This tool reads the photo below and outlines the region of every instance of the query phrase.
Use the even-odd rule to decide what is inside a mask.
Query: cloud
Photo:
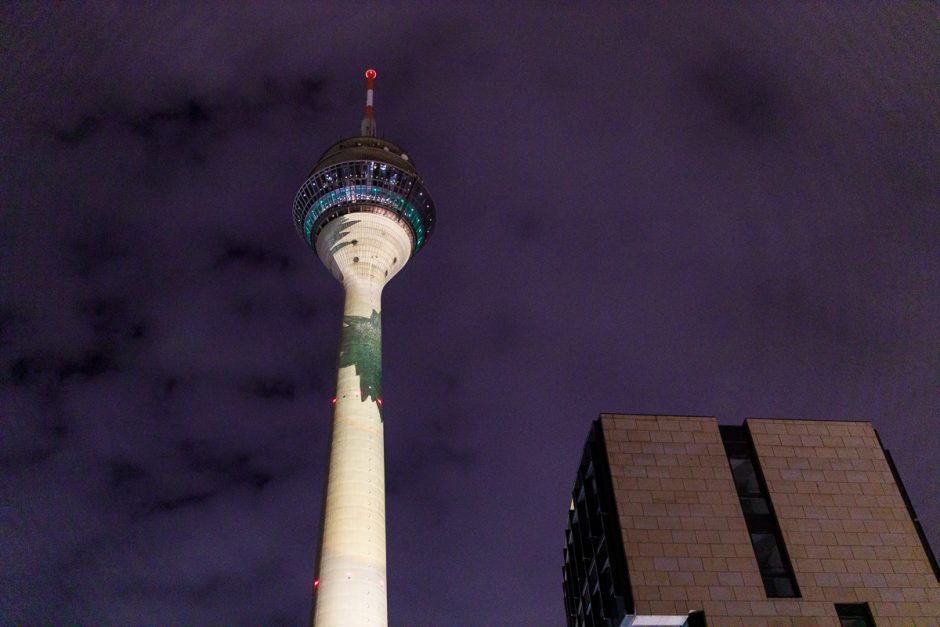
[[[112,459],[107,462],[110,488],[120,488],[127,483],[151,478],[150,473],[142,466],[135,462],[122,459]]]
[[[52,133],[55,139],[66,145],[72,145],[82,143],[97,134],[101,127],[101,121],[97,116],[85,114],[68,128],[53,129]]]
[[[63,147],[74,148],[103,137],[127,136],[136,140],[150,156],[185,155],[200,161],[205,158],[205,151],[214,143],[227,138],[236,132],[256,127],[275,111],[296,116],[316,114],[325,105],[324,94],[327,83],[324,78],[306,77],[277,78],[268,76],[252,84],[239,84],[237,88],[222,89],[204,96],[186,95],[184,86],[176,89],[185,93],[164,92],[151,94],[152,105],[132,104],[130,100],[117,98],[100,104],[94,110],[82,112],[62,124],[47,124],[48,134]]]
[[[247,268],[253,270],[273,270],[279,272],[290,272],[294,270],[292,257],[273,248],[265,247],[260,242],[245,241],[236,243],[228,243],[223,246],[224,250],[213,266],[220,270],[226,270]]]
[[[791,117],[794,113],[789,94],[767,60],[755,58],[756,51],[718,43],[704,59],[693,61],[688,70],[689,83],[693,91],[714,113],[714,120],[719,123],[734,137],[768,141],[786,132]]]
[[[292,380],[284,378],[268,378],[256,377],[249,381],[245,386],[246,391],[250,394],[265,400],[276,399],[290,400],[294,398],[296,385]]]

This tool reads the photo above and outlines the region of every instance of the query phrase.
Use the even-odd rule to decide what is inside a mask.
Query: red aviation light
[[[382,399],[377,397],[376,399],[376,403],[381,407],[383,402],[382,403]]]
[[[313,582],[313,587],[315,591],[318,587],[320,583],[320,581],[321,580],[317,579]]]
[[[377,74],[375,70],[370,68],[371,69],[366,70],[365,75],[366,79],[375,79],[377,75]]]
[[[332,405],[336,405],[337,401],[337,399],[338,398],[334,397],[332,399]]]

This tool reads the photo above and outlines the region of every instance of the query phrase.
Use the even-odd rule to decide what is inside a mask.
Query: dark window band
[[[564,551],[563,584],[568,627],[593,626],[618,627],[626,615],[635,613],[618,515],[615,502],[611,474],[600,420],[596,420],[586,442],[573,493]]]
[[[871,614],[867,603],[854,603],[852,604],[836,604],[835,608],[840,621],[840,627],[875,627],[875,623]]]
[[[747,528],[766,592],[768,597],[801,597],[779,527],[747,426],[722,426],[719,429],[736,487]]]

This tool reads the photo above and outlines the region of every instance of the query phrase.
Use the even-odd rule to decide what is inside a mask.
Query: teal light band
[[[397,193],[376,186],[352,185],[334,190],[320,197],[308,207],[304,223],[304,232],[305,238],[309,245],[313,248],[313,228],[318,218],[325,212],[336,207],[344,205],[365,202],[370,202],[389,209],[405,218],[411,226],[415,235],[415,251],[419,250],[425,241],[425,229],[420,216],[411,203]]]

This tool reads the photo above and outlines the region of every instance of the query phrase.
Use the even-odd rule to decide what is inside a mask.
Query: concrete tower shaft
[[[295,198],[293,214],[298,231],[345,290],[342,333],[337,368],[337,381],[319,563],[316,575],[312,621],[317,627],[366,625],[387,626],[384,448],[381,351],[381,294],[386,283],[422,248],[434,226],[434,206],[409,156],[392,143],[374,137],[375,123],[372,111],[372,93],[375,71],[367,72],[369,91],[362,135],[336,143],[327,150]]]
[[[364,206],[359,210],[339,217],[326,225],[316,239],[317,254],[345,289],[342,335],[339,354],[328,483],[324,508],[320,559],[313,621],[316,626],[349,625],[387,625],[384,457],[384,428],[382,416],[381,357],[381,295],[384,285],[407,261],[411,254],[412,241],[408,229],[393,217],[370,211],[374,207]]]

